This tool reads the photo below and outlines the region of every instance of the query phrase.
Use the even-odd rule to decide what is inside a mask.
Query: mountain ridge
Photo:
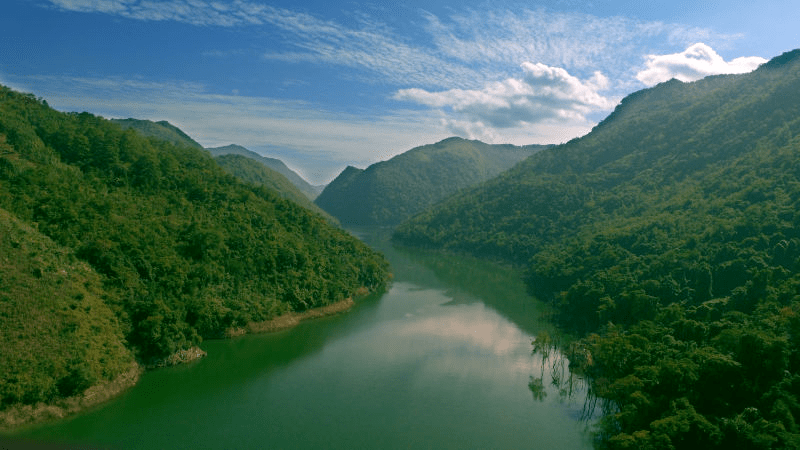
[[[210,148],[205,149],[215,156],[220,156],[230,154],[236,154],[248,157],[283,175],[305,195],[312,201],[317,197],[322,190],[320,186],[314,186],[288,167],[284,162],[278,159],[263,156],[238,144],[231,144],[226,146]]]
[[[383,225],[395,225],[413,214],[458,190],[487,179],[512,166],[526,157],[547,146],[533,146],[493,145],[452,137],[435,143],[414,148],[385,161],[378,162],[363,170],[349,166],[327,186],[314,202],[345,224],[360,226]]]
[[[165,120],[159,121],[153,121],[142,119],[129,118],[127,119],[110,119],[110,121],[119,125],[126,129],[130,128],[140,131],[146,135],[158,138],[172,143],[176,145],[184,145],[196,148],[204,148],[197,142],[179,128]]]
[[[299,313],[361,296],[384,288],[389,278],[388,261],[353,236],[267,187],[243,182],[227,172],[203,149],[146,136],[89,113],[63,113],[51,109],[44,100],[0,86],[0,307],[0,337],[4,338],[0,375],[0,428],[17,424],[14,411],[30,411],[35,404],[56,406],[119,375],[133,358],[144,366],[160,365],[192,351],[203,339],[218,338],[288,313]],[[17,358],[28,349],[44,349]]]
[[[274,190],[282,197],[292,201],[307,209],[323,216],[332,223],[338,224],[337,220],[319,207],[314,203],[282,174],[266,166],[259,161],[243,154],[227,153],[214,157],[215,161],[231,174],[246,182],[264,186]]]
[[[626,97],[614,111],[587,135],[538,153],[491,180],[458,193],[400,225],[393,236],[396,243],[472,254],[527,267],[526,283],[531,293],[554,307],[553,319],[580,339],[559,346],[575,371],[588,377],[593,398],[602,405],[596,436],[599,448],[798,448],[800,439],[800,311],[800,231],[800,51],[778,56],[749,74],[712,76],[690,83],[669,81]],[[543,353],[543,363],[554,344],[544,333],[534,340],[534,351]],[[531,378],[532,389],[542,380]]]

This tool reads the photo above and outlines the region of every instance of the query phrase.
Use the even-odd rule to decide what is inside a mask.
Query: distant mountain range
[[[284,176],[271,168],[266,166],[256,159],[252,157],[234,153],[220,154],[214,158],[221,167],[241,180],[246,182],[264,186],[277,192],[284,198],[292,201],[307,209],[319,213],[333,223],[338,223],[338,220],[323,210],[304,194]]]
[[[325,186],[313,186],[295,172],[288,168],[281,160],[262,156],[242,146],[233,144],[226,146],[206,149],[214,156],[228,155],[231,154],[242,155],[259,162],[265,166],[283,175],[305,195],[313,201],[322,191]]]
[[[492,145],[477,141],[453,137],[434,144],[414,148],[389,160],[374,164],[365,169],[348,167],[322,191],[315,203],[345,224],[354,226],[395,225],[461,189],[489,179],[547,146],[534,146]]]
[[[315,199],[325,186],[313,186],[295,172],[290,169],[280,160],[262,156],[257,153],[239,145],[229,145],[227,146],[206,149],[214,156],[236,154],[248,157],[279,173],[286,178],[310,200]],[[197,148],[204,148],[179,128],[166,121],[155,121],[128,118],[130,119],[110,119],[124,128],[131,128],[147,136],[170,142],[176,145]],[[289,197],[294,196],[290,192]]]

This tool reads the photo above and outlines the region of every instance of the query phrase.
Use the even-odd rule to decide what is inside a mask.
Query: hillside
[[[79,394],[92,385],[111,381],[128,370],[134,361],[133,354],[124,345],[123,327],[108,305],[103,303],[102,278],[73,254],[4,210],[0,209],[0,332],[0,429],[24,418],[17,414],[7,417],[1,411],[11,404],[49,402]]]
[[[148,120],[129,118],[127,119],[111,119],[111,122],[115,123],[126,129],[130,128],[135,130],[146,136],[153,137],[157,139],[166,141],[179,146],[185,146],[197,148],[202,148],[202,146],[181,130],[173,125],[166,121],[155,122]]]
[[[231,145],[224,147],[207,149],[216,156],[215,160],[230,173],[247,182],[263,185],[278,192],[282,197],[293,201],[310,210],[323,215],[330,220],[337,221],[311,201],[316,195],[318,191],[277,159],[265,158],[238,145]],[[199,148],[204,148],[181,130],[165,121],[153,122],[148,120],[130,119],[112,119],[110,120],[126,129],[131,128],[145,136],[167,141],[177,145]],[[307,189],[301,193],[299,186]],[[290,176],[295,182],[288,181]]]
[[[218,164],[231,174],[245,182],[264,186],[277,192],[281,197],[294,202],[307,209],[323,216],[334,224],[339,222],[314,203],[284,176],[276,171],[249,157],[237,154],[224,154],[214,158]]]
[[[540,298],[554,304],[561,325],[586,338],[567,349],[573,367],[587,373],[605,414],[597,432],[603,448],[799,448],[800,438],[800,330],[800,211],[800,50],[781,55],[750,74],[711,77],[689,84],[674,80],[630,95],[588,135],[535,155],[500,176],[436,205],[397,228],[395,242],[468,253],[528,266],[528,287]]]
[[[265,157],[244,147],[235,144],[221,147],[206,149],[214,156],[218,156],[232,154],[246,156],[283,175],[312,201],[319,195],[322,190],[322,186],[315,186],[310,184],[295,172],[287,167],[283,162],[278,159]]]
[[[360,226],[385,225],[395,225],[436,202],[461,189],[487,180],[544,147],[534,146],[491,145],[459,138],[449,138],[438,143],[415,148],[383,162],[375,163],[363,171],[350,166],[330,183],[314,202],[339,220],[344,224]]]
[[[5,227],[0,239],[4,310],[0,317],[0,330],[17,334],[3,336],[3,358],[20,356],[18,345],[5,343],[5,339],[24,339],[29,348],[53,347],[51,352],[32,353],[11,366],[25,374],[4,379],[0,401],[0,410],[20,404],[56,401],[98,380],[112,378],[132,355],[143,364],[155,363],[201,342],[282,314],[328,305],[384,286],[388,278],[386,261],[356,238],[330,225],[322,218],[260,186],[242,183],[227,173],[203,150],[146,137],[88,113],[63,113],[52,110],[39,98],[0,87],[0,223]],[[53,332],[76,341],[53,344]],[[39,329],[44,324],[53,324],[53,331]]]

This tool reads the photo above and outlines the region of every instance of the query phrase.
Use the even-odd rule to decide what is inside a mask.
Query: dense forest
[[[709,77],[693,83],[670,81],[626,97],[613,113],[586,136],[536,154],[499,177],[434,206],[399,227],[393,239],[398,243],[474,254],[528,266],[527,285],[536,296],[553,304],[559,324],[582,338],[565,349],[574,370],[587,374],[604,413],[596,431],[599,448],[734,448],[741,449],[800,448],[800,168],[800,54],[799,50],[779,56],[750,74]]]
[[[214,158],[218,164],[231,174],[245,182],[264,186],[278,193],[280,196],[323,216],[332,223],[338,224],[337,220],[319,207],[284,176],[276,171],[266,166],[257,160],[243,155],[230,153],[221,155]]]
[[[365,170],[349,167],[327,186],[315,201],[322,209],[328,212],[344,224],[357,226],[396,225],[435,202],[439,201],[463,188],[479,183],[497,175],[545,146],[533,146],[493,145],[457,138],[450,138],[437,143],[414,148],[391,159],[371,165]]]
[[[13,405],[53,402],[120,374],[134,358],[146,365],[226,332],[291,311],[303,311],[383,288],[389,276],[386,259],[343,230],[265,187],[243,183],[223,170],[206,151],[145,136],[88,113],[62,113],[49,108],[44,100],[0,86],[0,309],[0,411]]]
[[[333,223],[338,222],[311,201],[318,195],[317,188],[311,185],[290,169],[282,161],[272,158],[267,158],[238,145],[229,145],[224,147],[206,149],[224,169],[241,180],[246,182],[264,186],[279,193],[283,197],[327,218]],[[185,146],[202,149],[202,146],[180,129],[166,121],[157,122],[130,118],[110,120],[126,129],[133,129],[147,137],[151,137],[170,142],[178,146]]]

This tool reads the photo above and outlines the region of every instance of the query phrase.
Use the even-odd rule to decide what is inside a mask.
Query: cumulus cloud
[[[67,104],[116,116],[156,116],[180,121],[212,146],[225,136],[235,136],[245,146],[260,140],[296,150],[304,158],[313,158],[319,148],[329,148],[337,160],[353,164],[374,162],[374,149],[390,146],[394,153],[453,134],[489,142],[525,144],[562,142],[588,132],[603,112],[613,108],[616,98],[645,84],[685,73],[698,77],[720,72],[719,56],[710,49],[665,56],[669,48],[681,48],[700,41],[719,46],[733,38],[701,28],[616,17],[601,17],[575,12],[558,12],[543,8],[507,8],[491,6],[435,14],[405,7],[403,22],[388,22],[368,13],[345,10],[346,20],[319,15],[309,8],[283,7],[256,0],[46,0],[39,3],[55,10],[112,15],[130,20],[176,22],[202,27],[219,27],[267,30],[270,38],[259,55],[270,63],[311,63],[335,72],[349,84],[341,90],[354,93],[358,83],[384,87],[392,98],[423,106],[412,112],[390,110],[385,96],[375,95],[378,111],[359,117],[331,113],[322,117],[313,113],[320,105],[291,104],[268,98],[252,98],[253,104],[238,96],[215,96],[196,86],[184,87],[184,91],[126,82],[124,91],[111,95],[94,80],[82,92],[69,85],[74,94]],[[205,58],[251,54],[251,45],[247,51],[232,48],[204,51]],[[646,68],[634,79],[640,55],[649,54]],[[750,59],[741,58],[720,64],[735,67]],[[42,84],[35,91],[46,95],[49,86]],[[187,91],[185,95],[164,94]]]
[[[636,74],[636,79],[649,86],[674,78],[685,82],[694,81],[710,75],[745,73],[752,71],[768,60],[760,57],[740,57],[727,62],[709,46],[703,43],[696,43],[680,53],[661,55],[648,55],[645,69]]]
[[[468,134],[471,138],[477,135],[495,135],[494,129],[501,129],[551,123],[582,124],[587,122],[586,115],[595,111],[610,110],[615,103],[598,92],[608,88],[608,79],[598,71],[589,80],[581,80],[569,74],[565,69],[538,63],[525,62],[521,66],[523,76],[485,84],[481,90],[455,89],[433,92],[418,88],[403,89],[396,92],[394,98],[456,113],[459,117],[446,119],[446,123],[453,132]]]

